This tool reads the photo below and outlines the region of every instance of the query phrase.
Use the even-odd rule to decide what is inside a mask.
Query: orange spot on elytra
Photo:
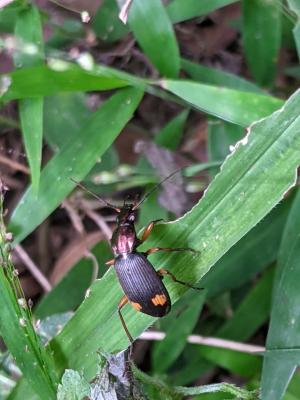
[[[139,311],[143,308],[142,307],[139,303],[135,302],[131,302],[132,307],[136,310]]]
[[[157,294],[156,296],[151,299],[152,303],[156,306],[160,305],[163,306],[166,302],[167,301],[166,296],[162,294],[162,295]]]

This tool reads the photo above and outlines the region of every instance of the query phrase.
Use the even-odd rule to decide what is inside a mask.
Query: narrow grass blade
[[[264,93],[260,87],[249,81],[241,77],[217,68],[207,67],[190,61],[182,58],[181,63],[182,69],[187,72],[190,77],[194,80],[207,84],[230,88],[233,89],[250,92],[263,94]]]
[[[161,0],[151,0],[151,3],[147,0],[135,0],[130,8],[128,22],[139,44],[143,49],[145,53],[150,59],[162,75],[172,78],[177,77],[180,67],[179,50],[172,24],[162,3]]]
[[[116,89],[131,85],[137,85],[142,84],[140,80],[126,73],[103,66],[96,66],[91,70],[85,70],[77,65],[60,60],[52,60],[49,66],[41,66],[29,68],[25,68],[5,75],[0,76],[0,95],[3,94],[0,98],[4,101],[33,97],[47,96],[63,92],[70,92],[87,91]],[[3,87],[1,89],[1,82]]]
[[[269,96],[246,92],[226,88],[222,88],[215,86],[211,86],[191,81],[177,80],[163,80],[160,85],[165,89],[180,97],[189,104],[198,109],[225,120],[245,127],[253,121],[264,117],[279,108],[283,104],[282,100]]]
[[[175,117],[167,124],[162,128],[155,138],[155,143],[163,147],[167,148],[171,150],[175,150],[179,144],[183,134],[183,130],[188,116],[189,110],[184,110]]]
[[[53,360],[50,355],[42,345],[34,329],[30,309],[25,299],[19,282],[16,276],[16,272],[11,262],[10,244],[6,242],[6,234],[3,219],[3,198],[1,191],[0,198],[0,253],[1,257],[0,280],[0,305],[1,309],[0,318],[0,325],[1,335],[8,349],[15,359],[19,367],[33,390],[40,399],[55,399],[55,389],[57,382]]]
[[[27,98],[19,101],[19,112],[24,143],[26,152],[30,167],[32,184],[33,191],[37,194],[39,185],[41,162],[41,158],[43,133],[43,98],[38,97],[36,98]],[[41,20],[39,10],[34,6],[29,6],[19,11],[16,23],[15,34],[17,45],[17,51],[15,55],[15,64],[17,68],[29,67],[38,65],[43,62],[43,37]]]
[[[116,1],[108,0],[104,0],[100,5],[95,16],[92,21],[92,27],[97,36],[102,40],[109,43],[116,41],[122,38],[125,34],[129,32],[128,25],[124,25],[118,17],[119,9]]]
[[[263,86],[273,86],[276,73],[276,69],[281,40],[281,14],[280,1],[243,0],[242,4],[243,16],[243,41],[246,59],[252,73],[257,82]]]
[[[300,318],[298,309],[300,298],[298,283],[300,280],[300,240],[299,236],[300,224],[300,192],[299,189],[293,204],[286,225],[280,249],[278,263],[278,268],[274,285],[273,299],[270,325],[267,340],[267,347],[268,351],[265,358],[262,380],[262,397],[267,400],[271,399],[274,400],[281,399],[296,367],[300,362],[300,357],[297,363],[289,356],[277,358],[275,350],[282,349],[289,349],[293,353],[292,349],[300,346]]]
[[[167,11],[173,23],[181,22],[182,21],[196,17],[202,16],[207,14],[217,9],[232,3],[236,2],[238,0],[200,0],[202,1],[188,0],[183,1],[181,0],[172,0],[167,7]]]
[[[261,271],[276,260],[283,230],[290,207],[291,201],[290,197],[280,204],[234,246],[225,254],[203,278],[201,283],[208,291],[208,297],[213,297],[227,290],[239,287],[255,277]]]
[[[83,179],[110,145],[120,132],[131,117],[142,97],[142,92],[137,89],[124,89],[115,94],[100,107],[91,117],[85,126],[78,133],[78,137],[66,142],[62,149],[52,158],[43,170],[41,175],[39,195],[36,197],[31,187],[26,191],[13,213],[10,223],[10,229],[15,233],[15,242],[19,242],[31,232],[57,207],[72,190],[75,185],[70,179],[71,177],[77,180]]]
[[[298,58],[300,59],[300,6],[299,1],[295,0],[287,0],[289,7],[297,16],[297,21],[293,30],[294,38],[295,41],[298,54]]]
[[[235,147],[235,151],[227,158],[220,172],[213,181],[202,200],[186,215],[173,223],[157,225],[147,246],[164,246],[168,247],[187,246],[197,249],[201,252],[201,256],[187,254],[177,255],[153,255],[151,260],[157,268],[163,266],[168,267],[180,279],[191,283],[197,281],[239,240],[254,226],[281,200],[288,189],[295,184],[296,169],[300,162],[299,148],[300,144],[300,119],[298,111],[300,106],[300,90],[287,101],[282,109],[269,117],[252,125],[246,137]],[[121,350],[128,346],[128,341],[116,313],[118,301],[122,294],[113,271],[109,271],[104,277],[93,285],[89,296],[82,304],[74,316],[50,345],[57,356],[56,363],[63,370],[67,359],[69,367],[77,370],[81,368],[90,379],[95,372],[95,353],[99,348],[109,352]],[[155,320],[151,317],[137,313],[130,308],[124,307],[124,317],[131,334],[136,337]],[[186,289],[166,280],[173,302],[177,300]],[[79,328],[85,326],[84,332]]]

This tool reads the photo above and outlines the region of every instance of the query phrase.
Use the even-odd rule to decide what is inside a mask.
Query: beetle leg
[[[109,266],[113,266],[115,263],[115,259],[112,259],[106,262],[104,263]]]
[[[193,252],[198,253],[198,251],[194,249],[190,248],[167,248],[155,247],[147,250],[144,254],[149,255],[159,251],[172,252],[189,251]]]
[[[127,296],[124,295],[121,299],[118,305],[118,314],[121,321],[123,327],[129,340],[131,343],[131,345],[134,341],[127,327],[124,319],[122,315],[121,310],[129,301],[127,297]]]
[[[159,219],[157,220],[151,221],[145,228],[143,232],[142,237],[139,244],[141,244],[145,241],[146,241],[150,234],[155,224],[163,220],[164,219]]]
[[[175,275],[168,271],[168,270],[161,268],[163,269],[159,269],[157,272],[162,278],[166,275],[170,276],[173,281],[175,282],[183,285],[196,290],[203,290],[203,288],[199,288],[188,283],[183,281],[178,280],[175,276]]]

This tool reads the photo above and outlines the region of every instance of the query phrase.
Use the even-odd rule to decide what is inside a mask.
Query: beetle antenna
[[[70,177],[70,180],[76,184],[79,187],[91,195],[95,198],[103,203],[110,208],[114,209],[116,212],[120,213],[121,209],[113,205],[108,202],[91,191],[83,185],[74,179]]]
[[[147,193],[145,195],[142,199],[143,200],[139,201],[135,206],[134,204],[133,210],[136,210],[151,194],[166,181],[172,177],[174,175],[183,169],[184,168],[180,168],[174,171],[173,172],[158,183]]]

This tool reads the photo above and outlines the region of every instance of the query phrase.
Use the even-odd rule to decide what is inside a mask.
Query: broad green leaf
[[[300,59],[300,4],[298,0],[287,0],[289,7],[297,16],[297,21],[293,29],[294,40],[295,40],[297,50],[298,54],[298,58]]]
[[[186,340],[188,336],[194,328],[198,320],[203,304],[205,297],[204,292],[198,292],[194,293],[190,293],[185,302],[181,302],[182,312],[177,317],[175,316],[168,324],[165,339],[155,344],[152,354],[153,370],[157,373],[162,373],[166,371],[179,356],[186,345]]]
[[[196,108],[230,122],[243,126],[247,126],[253,121],[265,117],[278,108],[283,104],[282,100],[269,96],[235,90],[226,88],[222,88],[215,86],[206,85],[192,81],[178,80],[162,80],[161,86],[179,97]]]
[[[300,241],[299,237],[300,221],[300,192],[299,190],[293,204],[286,225],[280,247],[278,265],[274,285],[271,318],[266,346],[268,351],[265,357],[262,379],[262,394],[264,399],[281,399],[296,367],[300,362],[299,355],[297,362],[287,355],[277,359],[277,353],[271,350],[286,349],[290,349],[293,354],[292,348],[300,348],[300,317],[298,309],[300,300],[298,284],[300,277]]]
[[[0,331],[4,342],[32,389],[41,400],[46,398],[50,400],[55,398],[55,389],[57,382],[53,360],[42,344],[34,329],[32,317],[29,307],[25,299],[18,279],[15,273],[14,267],[11,262],[10,244],[5,241],[6,234],[3,219],[3,200],[1,192],[0,205],[0,254],[1,258],[0,279],[0,305],[1,309],[0,318]]]
[[[16,242],[20,241],[24,238],[42,222],[64,199],[71,191],[75,185],[70,179],[71,177],[77,180],[83,179],[117,136],[131,117],[142,97],[142,91],[135,89],[125,89],[115,94],[100,107],[92,116],[84,127],[80,131],[76,139],[72,138],[66,142],[62,149],[51,159],[43,170],[41,175],[39,195],[36,197],[33,192],[32,187],[28,188],[12,215],[10,223],[10,228],[14,233]]]
[[[162,128],[155,138],[155,143],[163,147],[167,148],[171,150],[175,150],[179,144],[182,137],[184,127],[189,111],[185,110],[180,113],[167,124]]]
[[[217,295],[227,290],[239,287],[252,279],[267,266],[276,260],[279,246],[283,229],[290,207],[290,198],[280,204],[224,255],[203,278],[201,283],[208,291],[209,298]]]
[[[182,58],[181,63],[182,69],[187,72],[190,77],[194,80],[207,84],[219,86],[244,91],[258,93],[264,93],[261,89],[253,83],[244,79],[239,76],[233,74],[219,69],[204,66],[190,61]]]
[[[130,7],[128,21],[135,37],[146,54],[162,75],[172,78],[177,77],[180,67],[179,50],[172,24],[162,3],[161,0],[151,0],[151,3],[147,0],[135,0]]]
[[[282,109],[269,117],[252,125],[246,137],[236,147],[234,152],[226,160],[221,169],[201,200],[191,211],[174,223],[162,224],[155,227],[147,247],[158,246],[189,246],[202,252],[200,256],[187,254],[158,254],[151,256],[151,261],[156,268],[164,267],[169,268],[179,279],[189,282],[196,282],[239,240],[254,226],[281,200],[288,189],[294,185],[296,169],[300,162],[299,148],[300,144],[300,119],[298,115],[300,104],[300,91],[297,91],[286,103]],[[95,375],[95,351],[101,349],[110,352],[115,352],[128,346],[128,341],[117,315],[117,305],[122,293],[113,271],[108,271],[101,280],[95,282],[91,289],[90,295],[82,304],[63,330],[51,343],[51,348],[57,356],[56,362],[60,369],[64,369],[67,359],[69,367],[76,369],[82,368],[86,377],[91,378]],[[146,315],[135,312],[131,307],[125,307],[123,314],[129,330],[135,338],[155,320]],[[186,289],[167,280],[165,282],[174,303]],[[85,326],[84,332],[80,327]]]
[[[281,0],[272,1],[262,0],[242,0],[243,20],[243,43],[247,62],[252,73],[257,82],[263,86],[272,86],[274,82],[281,39]]]
[[[92,23],[92,27],[97,36],[102,40],[106,42],[113,42],[118,40],[124,36],[128,31],[128,25],[123,24],[119,18],[119,9],[116,0],[104,0],[100,5],[95,16],[93,18]]]
[[[37,194],[39,185],[41,163],[41,159],[43,132],[43,98],[26,98],[19,101],[19,112],[24,143],[27,156],[30,167],[33,191]],[[37,66],[43,62],[43,37],[41,20],[39,10],[34,6],[30,6],[19,11],[16,23],[15,34],[17,45],[17,50],[14,57],[16,67],[19,68]]]
[[[4,93],[1,100],[5,101],[30,97],[47,96],[62,92],[69,92],[103,90],[107,90],[125,87],[133,83],[138,83],[138,79],[127,74],[104,66],[97,66],[89,70],[83,69],[77,65],[60,60],[50,62],[50,66],[41,66],[29,68],[25,68],[5,75],[0,76],[0,94]],[[4,87],[1,89],[1,82]]]
[[[232,3],[234,3],[238,0],[203,0],[199,1],[191,0],[173,0],[167,7],[167,11],[172,22],[175,23],[179,22],[196,17],[205,15],[217,9]]]
[[[90,385],[78,372],[73,370],[67,369],[64,374],[62,378],[62,383],[58,385],[57,400],[82,400],[90,396]]]

